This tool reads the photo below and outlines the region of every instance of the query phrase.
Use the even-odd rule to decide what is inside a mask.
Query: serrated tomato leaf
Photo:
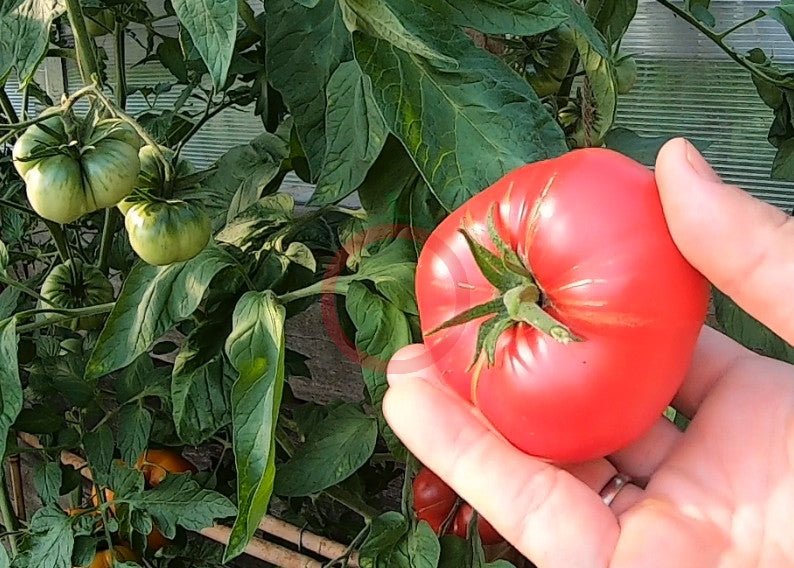
[[[17,346],[17,337],[15,321],[13,318],[0,322],[0,461],[5,453],[7,436],[11,426],[15,421],[22,408],[23,396],[18,367]]]

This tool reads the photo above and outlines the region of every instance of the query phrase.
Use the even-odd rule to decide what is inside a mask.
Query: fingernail
[[[711,181],[721,181],[719,176],[711,166],[692,143],[687,140],[686,143],[686,158],[693,170],[702,178]]]

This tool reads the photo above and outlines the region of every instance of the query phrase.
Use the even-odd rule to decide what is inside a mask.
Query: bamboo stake
[[[27,520],[26,508],[20,458],[16,455],[9,458],[10,482],[16,516],[22,520]]]
[[[342,544],[299,528],[273,516],[267,515],[258,527],[262,531],[292,543],[299,547],[329,559],[333,559],[344,556],[348,548]],[[249,555],[284,568],[321,568],[322,564],[301,554],[255,537],[245,552]],[[61,454],[61,461],[66,465],[70,465],[79,471],[87,480],[92,481],[90,470],[86,467],[86,461],[79,456],[64,450]],[[231,531],[228,527],[217,525],[200,531],[204,536],[221,543],[226,544]],[[26,433],[20,433],[19,437],[27,445],[34,448],[42,448],[41,444],[36,437]],[[360,568],[355,555],[352,555],[347,565],[351,568]],[[278,562],[292,562],[286,565]]]

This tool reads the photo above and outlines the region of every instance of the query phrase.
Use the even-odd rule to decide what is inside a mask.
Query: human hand
[[[475,409],[445,388],[422,344],[406,347],[395,355],[388,368],[390,386],[383,404],[388,423],[416,457],[443,478],[509,541],[540,568],[726,568],[794,566],[794,407],[794,366],[757,355],[706,326],[701,333],[690,370],[672,405],[693,420],[684,434],[663,417],[638,442],[604,459],[559,468],[521,453],[491,430]],[[794,299],[786,294],[794,280],[794,221],[782,212],[722,182],[691,144],[679,138],[664,146],[657,161],[656,178],[671,235],[684,256],[717,287],[790,343],[794,343]],[[623,487],[608,506],[600,494],[619,471],[634,480]]]

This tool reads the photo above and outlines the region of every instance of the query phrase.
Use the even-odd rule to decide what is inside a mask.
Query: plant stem
[[[23,120],[28,120],[29,96],[29,89],[27,85],[23,88],[23,92],[21,108],[21,116]]]
[[[25,206],[6,199],[0,198],[0,205],[6,207],[16,210],[29,215],[36,215],[36,213],[31,209]]]
[[[5,85],[0,86],[0,107],[10,122],[18,122],[18,117],[12,103],[5,90]]]
[[[675,4],[669,0],[655,0],[660,4],[668,9],[694,27],[714,43],[727,55],[735,62],[752,74],[778,87],[792,88],[792,82],[776,78],[769,75],[761,68],[737,53],[722,40],[730,31],[719,33],[715,32],[709,28],[688,11]]]
[[[125,30],[125,26],[123,22],[117,21],[115,25],[114,36],[115,34],[115,96],[118,107],[123,110],[126,110],[126,100],[127,96],[126,81],[126,48],[125,43],[126,37]]]
[[[95,50],[85,25],[85,19],[80,2],[80,0],[65,0],[68,18],[75,38],[75,47],[77,54],[78,64],[82,80],[86,84],[91,84],[93,75],[99,80],[99,66],[97,62]]]
[[[164,173],[165,181],[168,182],[173,179],[174,173],[170,161],[166,159],[157,143],[142,126],[124,111],[116,107],[98,87],[93,87],[93,94],[109,109],[122,119],[133,127],[141,138],[149,145],[153,147],[155,154],[164,166]]]
[[[52,236],[62,262],[66,262],[70,257],[70,252],[69,245],[64,232],[62,226],[52,221],[45,219],[43,219],[44,224],[50,232]]]
[[[40,301],[46,304],[47,300],[40,295],[39,293],[18,281],[10,279],[6,277],[0,276],[0,283],[5,284],[10,287],[15,288],[39,301]]]
[[[0,515],[2,518],[2,522],[6,530],[9,534],[8,539],[12,555],[16,556],[18,553],[18,546],[16,534],[19,529],[17,519],[12,507],[9,497],[5,479],[5,471],[1,463],[0,466]]]
[[[56,315],[45,320],[18,326],[17,329],[18,333],[25,333],[60,323],[66,321],[81,317],[107,313],[111,311],[116,304],[113,302],[81,308],[69,309],[34,309],[20,312],[16,314],[17,318],[31,317],[40,314],[48,313]]]
[[[723,39],[733,33],[739,29],[756,21],[765,17],[767,17],[765,13],[760,10],[757,14],[750,18],[741,22],[726,30],[718,34],[719,39]]]
[[[104,219],[99,255],[98,269],[106,275],[108,274],[109,259],[112,245],[115,234],[116,219],[115,212],[112,207],[106,209]]]
[[[350,284],[356,280],[351,276],[343,276],[329,278],[315,283],[307,287],[280,295],[277,299],[284,304],[300,299],[313,296],[332,293],[342,295],[346,294]]]

